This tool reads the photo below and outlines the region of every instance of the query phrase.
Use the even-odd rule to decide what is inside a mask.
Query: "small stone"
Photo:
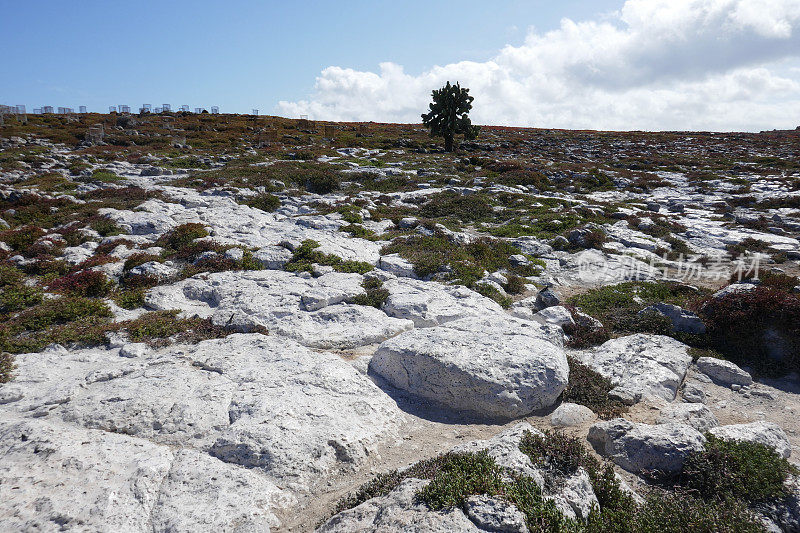
[[[562,403],[550,416],[551,425],[562,427],[568,427],[579,426],[596,419],[595,413],[587,407],[582,405],[571,403]]]
[[[561,301],[561,298],[559,294],[548,287],[546,287],[540,291],[536,298],[536,305],[539,310],[554,306],[560,305]]]
[[[709,357],[702,357],[697,360],[697,366],[699,370],[710,378],[716,383],[723,386],[730,386],[734,385],[745,386],[750,386],[753,382],[751,375],[731,362],[720,359]]]

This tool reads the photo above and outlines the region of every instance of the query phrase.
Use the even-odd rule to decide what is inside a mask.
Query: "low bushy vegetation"
[[[777,499],[787,495],[787,489],[784,483],[790,473],[796,473],[796,469],[791,466],[788,461],[777,454],[773,448],[757,443],[721,439],[709,434],[703,451],[690,454],[673,483],[706,500],[723,499],[733,499],[750,503],[754,503]]]
[[[359,295],[352,299],[351,303],[361,305],[371,306],[380,309],[390,295],[388,290],[383,287],[383,283],[380,279],[372,277],[366,277],[362,283],[362,285],[365,290],[363,294]]]
[[[761,375],[781,375],[791,371],[800,371],[800,297],[786,288],[796,283],[797,279],[777,276],[772,278],[767,277],[761,285],[750,291],[734,293],[716,298],[710,298],[699,307],[699,312],[707,328],[709,337],[714,348],[735,362],[749,366]]]
[[[365,262],[350,260],[344,260],[340,257],[330,254],[325,254],[317,249],[320,245],[319,243],[310,239],[304,241],[294,250],[292,259],[285,265],[284,269],[291,272],[300,272],[302,271],[313,272],[313,265],[316,264],[324,266],[330,266],[339,272],[363,274],[370,271],[374,268],[371,264]]]
[[[591,316],[600,320],[609,334],[622,335],[636,333],[646,333],[670,335],[684,342],[695,344],[703,344],[706,340],[698,337],[674,332],[670,320],[659,313],[638,314],[649,306],[661,302],[691,309],[695,308],[708,291],[673,282],[625,282],[614,285],[610,285],[590,290],[585,293],[571,297],[568,301],[569,306],[580,309]],[[602,342],[608,338],[602,333],[592,335],[591,339]],[[581,344],[589,346],[590,340],[581,335]]]
[[[574,358],[568,356],[569,372],[569,381],[561,397],[562,401],[579,404],[588,407],[600,417],[606,419],[617,418],[628,409],[621,402],[610,398],[608,394],[614,387],[610,380]]]
[[[413,478],[431,481],[416,492],[416,500],[433,510],[464,509],[467,498],[473,495],[487,495],[513,503],[524,515],[530,531],[589,533],[683,533],[690,531],[717,533],[762,532],[763,529],[745,503],[732,497],[737,491],[729,491],[723,495],[713,494],[703,497],[700,491],[675,485],[669,490],[652,486],[641,504],[622,486],[610,463],[603,463],[590,453],[580,439],[555,431],[546,431],[540,434],[525,432],[518,447],[544,476],[547,490],[556,490],[570,477],[582,469],[587,473],[599,504],[593,507],[586,521],[567,519],[532,479],[501,467],[484,452],[472,453],[451,453],[418,462],[405,470],[380,474],[351,494],[339,501],[332,514],[352,508],[372,498],[387,495],[405,480]],[[776,489],[779,475],[766,476],[766,470],[779,465],[761,455],[751,455],[744,463],[758,466],[754,469],[724,466],[717,477],[729,476],[738,481],[750,471]],[[706,473],[715,467],[698,461]],[[769,499],[781,496],[777,490],[769,490]],[[710,441],[709,451],[715,449],[718,443]],[[727,451],[733,445],[725,442]]]

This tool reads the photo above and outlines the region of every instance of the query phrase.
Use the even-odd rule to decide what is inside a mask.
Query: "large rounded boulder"
[[[522,416],[552,405],[567,385],[568,375],[567,359],[559,343],[559,337],[552,327],[504,316],[463,318],[435,328],[414,329],[382,343],[370,363],[370,371],[395,387],[455,410],[492,419],[508,419]]]

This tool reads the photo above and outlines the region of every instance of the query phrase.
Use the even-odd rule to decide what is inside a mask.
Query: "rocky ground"
[[[415,125],[323,124],[264,117],[178,114],[166,116],[103,115],[7,117],[0,129],[0,314],[0,427],[0,530],[19,531],[655,531],[800,531],[800,483],[793,465],[800,445],[800,281],[800,134],[610,133],[485,128],[479,140],[446,155]]]

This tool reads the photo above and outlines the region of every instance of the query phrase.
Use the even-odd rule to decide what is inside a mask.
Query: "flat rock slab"
[[[155,287],[148,292],[146,299],[147,306],[154,309],[180,309],[184,316],[212,317],[214,324],[231,326],[242,332],[254,331],[258,326],[267,328],[271,334],[287,337],[309,347],[325,349],[346,349],[381,342],[413,327],[413,321],[400,318],[394,318],[373,307],[345,303],[364,292],[361,275],[332,272],[317,278],[304,278],[290,272],[271,270],[257,271],[225,272],[196,276],[174,284]]]
[[[206,225],[210,230],[211,237],[223,243],[238,244],[254,248],[263,248],[286,241],[298,244],[307,239],[311,239],[320,243],[319,251],[339,256],[346,260],[356,260],[377,264],[380,254],[380,244],[363,239],[350,237],[346,234],[335,230],[346,223],[340,220],[332,221],[325,216],[316,215],[299,218],[288,217],[277,213],[269,213],[237,203],[232,197],[222,196],[182,188],[161,187],[159,188],[174,201],[167,202],[156,199],[145,201],[134,211],[103,208],[98,211],[113,220],[129,233],[144,236],[153,241],[160,235],[183,223],[196,222]]]
[[[0,531],[118,531],[141,532],[164,531],[268,531],[279,524],[271,510],[294,503],[291,495],[279,489],[266,477],[195,451],[175,448],[124,435],[86,429],[52,420],[26,419],[4,412],[0,425],[0,452],[4,456],[0,466]]]
[[[752,385],[753,380],[750,374],[733,363],[729,361],[711,357],[701,357],[697,361],[698,370],[709,377],[716,383],[723,386],[729,386],[733,385],[748,386]]]
[[[399,278],[386,281],[384,287],[390,294],[382,308],[387,314],[393,317],[412,320],[415,326],[420,328],[437,326],[466,317],[480,317],[490,315],[503,315],[503,309],[499,304],[463,286],[454,286],[405,278]]]
[[[546,326],[510,317],[462,318],[437,328],[416,329],[402,334],[381,344],[370,363],[370,371],[386,380],[395,387],[453,409],[491,418],[508,419],[525,415],[554,403],[567,384],[568,372],[566,357],[562,349],[551,341],[551,330]]]
[[[678,389],[684,378],[692,360],[685,344],[666,336],[643,334],[637,334],[610,340],[600,346],[590,350],[576,352],[577,359],[612,381],[615,386],[641,398],[658,398],[670,401],[674,400]]]
[[[676,472],[680,470],[685,460],[690,454],[704,449],[705,439],[699,431],[685,424],[670,423],[661,425],[651,425],[631,422],[623,419],[615,419],[598,423],[590,428],[588,436],[589,441],[601,455],[608,457],[621,467],[633,473],[656,471],[667,473]]]
[[[359,466],[383,438],[394,438],[397,428],[405,419],[403,413],[371,380],[334,354],[314,352],[286,338],[249,334],[235,334],[225,338],[206,341],[190,347],[172,346],[140,358],[121,357],[119,348],[70,351],[55,351],[17,356],[16,380],[0,390],[9,391],[1,413],[72,423],[73,427],[128,435],[141,441],[194,450],[259,472],[283,487],[302,492],[327,474]]]

